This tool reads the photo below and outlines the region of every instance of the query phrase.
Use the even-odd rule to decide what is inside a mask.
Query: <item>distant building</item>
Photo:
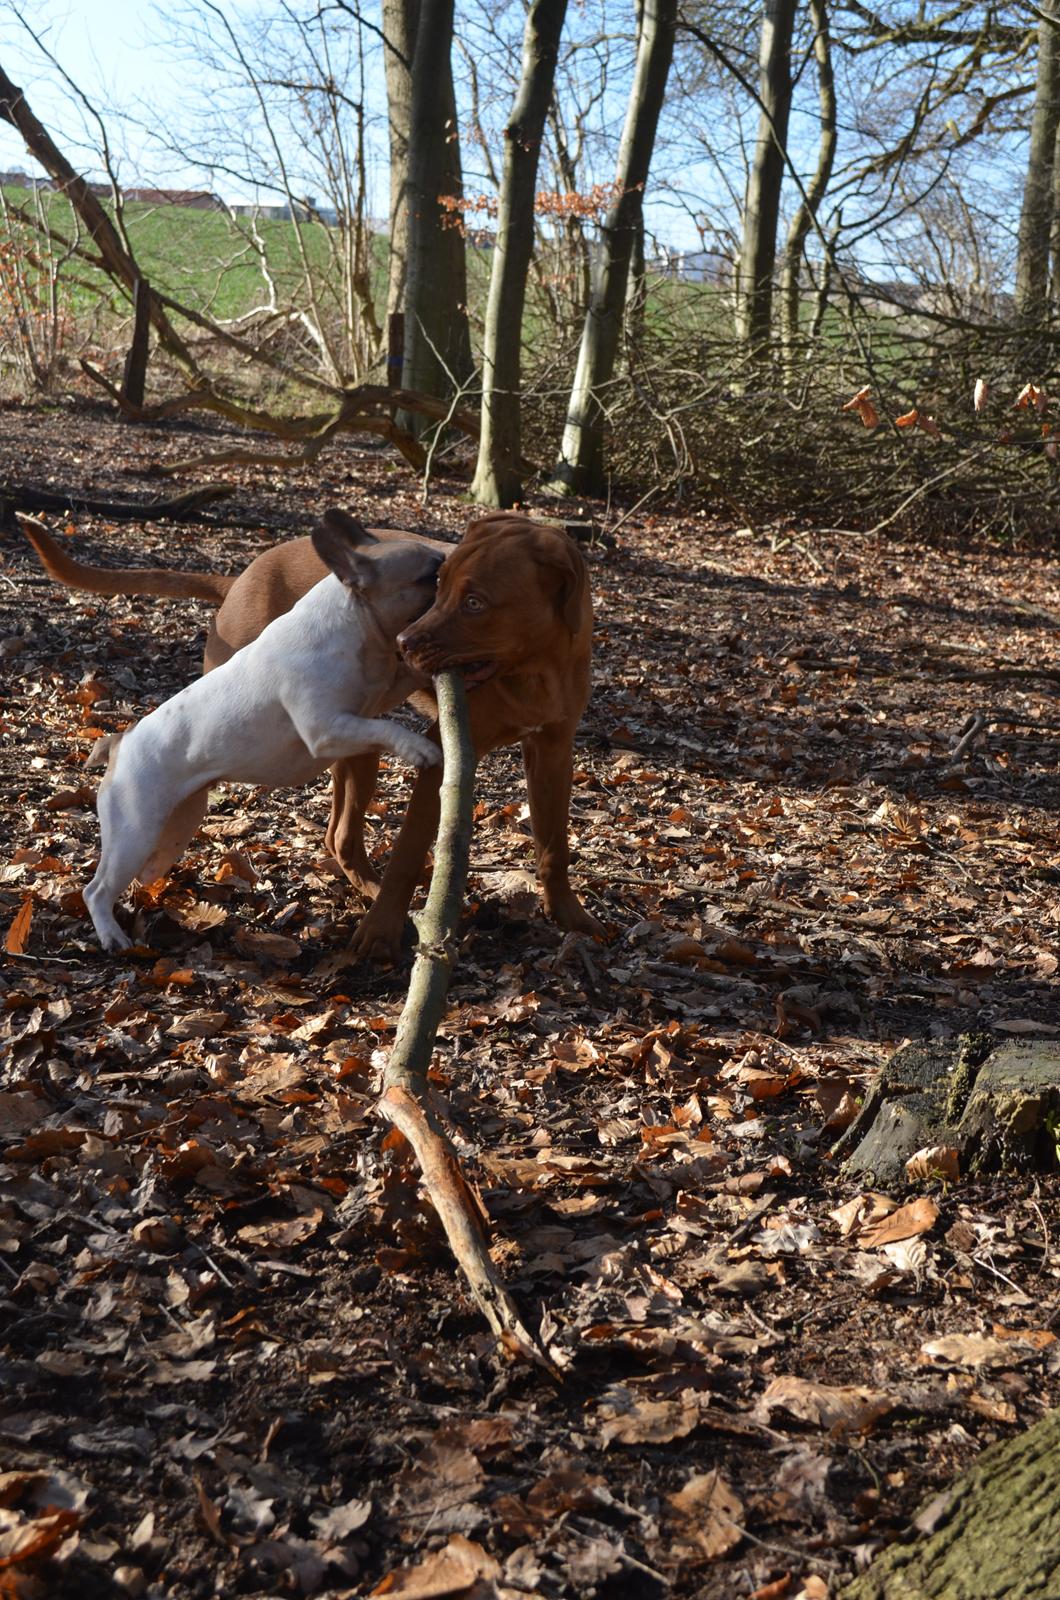
[[[207,191],[157,189],[153,188],[125,188],[124,197],[126,201],[157,205],[179,206],[191,209],[216,211],[223,209],[223,203],[217,196]],[[104,189],[104,193],[109,193],[109,189]]]
[[[720,252],[707,250],[693,251],[681,251],[664,249],[646,263],[647,270],[662,276],[678,278],[684,281],[717,284],[728,280],[731,275],[732,264],[729,258]]]
[[[318,204],[313,197],[307,197],[303,200],[296,200],[291,204],[236,203],[227,207],[234,216],[254,219],[290,221],[294,219],[301,221],[316,221],[330,227],[337,226],[338,218],[335,208]]]

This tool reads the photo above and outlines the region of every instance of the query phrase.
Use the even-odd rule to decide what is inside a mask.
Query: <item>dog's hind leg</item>
[[[114,781],[113,769],[99,792],[97,804],[102,834],[102,848],[98,870],[84,892],[85,904],[104,950],[113,951],[127,949],[131,943],[114,918],[113,907],[135,878],[149,883],[162,874],[183,850],[205,815],[209,789],[202,787],[180,800],[176,806],[167,806],[167,798],[145,797],[141,784]]]
[[[113,765],[97,797],[97,809],[101,825],[102,843],[99,865],[91,882],[84,891],[84,901],[103,948],[111,952],[127,949],[131,943],[114,918],[113,908],[152,853],[166,819],[164,807],[129,803],[138,797],[135,788],[113,780]]]
[[[362,755],[341,760],[332,767],[332,811],[325,838],[325,845],[351,883],[369,900],[373,900],[378,892],[379,878],[368,858],[364,841],[364,819],[376,789],[379,761],[378,752],[372,751]]]

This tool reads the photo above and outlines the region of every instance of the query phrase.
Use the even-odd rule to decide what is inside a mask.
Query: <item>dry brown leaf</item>
[[[675,1554],[712,1561],[734,1549],[743,1536],[744,1507],[725,1477],[719,1470],[708,1473],[692,1475],[681,1490],[667,1497],[672,1512]]]
[[[934,1226],[939,1214],[939,1208],[930,1197],[924,1196],[893,1211],[887,1216],[861,1229],[858,1242],[866,1248],[873,1248],[926,1233]]]
[[[602,1407],[599,1437],[605,1448],[613,1443],[628,1444],[662,1444],[684,1437],[695,1429],[701,1417],[698,1404],[680,1399],[663,1400],[635,1399],[630,1396],[631,1403],[620,1411],[614,1406]]]
[[[989,1336],[970,1334],[953,1334],[925,1342],[921,1347],[921,1354],[930,1361],[971,1368],[1011,1366],[1020,1360],[1019,1352],[1015,1352],[1011,1343]]]
[[[399,1595],[402,1600],[441,1600],[447,1596],[459,1596],[479,1581],[495,1579],[500,1575],[501,1567],[479,1544],[455,1533],[444,1550],[428,1555],[425,1560],[411,1568],[402,1568],[388,1575],[371,1591],[371,1595]]]
[[[23,954],[29,934],[33,913],[33,900],[26,897],[8,928],[4,942],[5,949],[9,954],[18,955]]]
[[[39,1517],[25,1518],[14,1512],[5,1514],[6,1526],[0,1526],[0,1572],[51,1553],[70,1536],[82,1520],[82,1514],[77,1510],[61,1509],[47,1512]]]
[[[786,1374],[771,1380],[756,1409],[767,1419],[774,1410],[781,1409],[802,1420],[836,1432],[865,1431],[877,1420],[893,1408],[895,1403],[885,1392],[864,1386],[848,1385],[837,1386],[819,1383]]]
[[[957,1182],[960,1176],[959,1152],[953,1147],[939,1145],[921,1148],[905,1162],[906,1175],[911,1182],[926,1181],[937,1177],[951,1183]]]
[[[302,946],[298,941],[288,936],[265,930],[241,928],[236,933],[234,941],[240,952],[255,959],[277,962],[287,962],[302,954]]]
[[[828,1212],[829,1217],[836,1221],[843,1237],[856,1236],[864,1228],[893,1213],[896,1209],[896,1203],[885,1195],[869,1191]]]

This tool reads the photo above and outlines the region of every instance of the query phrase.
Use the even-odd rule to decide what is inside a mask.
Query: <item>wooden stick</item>
[[[424,1186],[444,1228],[452,1251],[488,1324],[507,1347],[545,1367],[554,1378],[559,1373],[537,1337],[526,1328],[489,1255],[483,1228],[485,1216],[462,1172],[456,1152],[431,1103],[427,1074],[444,1008],[453,962],[453,940],[460,917],[470,854],[474,779],[477,760],[470,735],[465,692],[461,674],[450,670],[434,678],[444,762],[439,825],[431,885],[425,908],[417,919],[419,940],[407,995],[384,1076],[377,1112],[405,1136],[421,1168]]]

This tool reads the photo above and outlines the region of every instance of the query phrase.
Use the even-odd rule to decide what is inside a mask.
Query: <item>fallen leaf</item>
[[[928,1232],[934,1225],[939,1215],[939,1208],[931,1198],[925,1196],[895,1210],[885,1217],[864,1227],[859,1234],[859,1243],[869,1249]]]
[[[1020,1358],[1010,1343],[993,1337],[971,1334],[952,1334],[928,1341],[921,1345],[921,1354],[930,1361],[972,1368],[1010,1366]]]
[[[23,954],[29,934],[33,913],[33,901],[26,897],[8,928],[4,942],[4,947],[9,954],[18,955]]]
[[[459,1534],[453,1534],[444,1550],[429,1555],[414,1567],[401,1568],[387,1576],[371,1591],[371,1595],[395,1595],[404,1600],[441,1600],[447,1596],[456,1596],[469,1589],[481,1579],[491,1580],[500,1576],[500,1566],[481,1546]]]
[[[787,1375],[777,1377],[770,1382],[755,1410],[767,1420],[774,1410],[783,1410],[803,1421],[840,1433],[868,1430],[874,1422],[893,1408],[896,1402],[880,1390],[855,1385],[835,1386]]]
[[[945,1146],[925,1147],[913,1154],[905,1163],[906,1174],[911,1182],[924,1181],[936,1178],[952,1183],[958,1181],[960,1174],[959,1152],[953,1147]]]
[[[666,1497],[673,1516],[674,1554],[713,1561],[733,1549],[743,1537],[744,1508],[727,1479],[719,1470],[703,1474],[692,1474],[681,1490]]]

